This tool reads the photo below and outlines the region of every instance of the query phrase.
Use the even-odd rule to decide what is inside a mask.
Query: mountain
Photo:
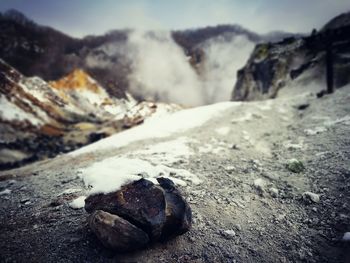
[[[62,79],[48,83],[38,77],[26,77],[0,59],[0,128],[2,132],[0,140],[0,168],[9,168],[48,157],[52,157],[62,152],[67,152],[143,122],[146,118],[156,113],[161,114],[177,110],[179,107],[175,105],[167,105],[144,102],[139,104],[127,93],[127,99],[117,99],[108,95],[105,89],[100,86],[98,82],[81,69],[77,69]]]
[[[327,43],[332,43],[332,66],[334,73],[334,86],[338,88],[343,86],[350,82],[349,71],[350,73],[350,28],[349,23],[350,17],[350,13],[345,13],[333,19],[323,27],[320,31],[314,30],[310,36],[293,36],[276,43],[261,43],[256,46],[247,63],[237,74],[237,80],[232,93],[232,100],[256,100],[268,98],[275,98],[281,89],[286,86],[298,88],[308,85],[320,86],[318,84],[326,81],[326,75]]]
[[[332,19],[327,23],[323,26],[322,31],[324,31],[334,29],[341,27],[348,26],[350,25],[350,11],[341,14]]]
[[[125,97],[125,92],[126,88],[123,70],[119,64],[114,68],[106,69],[89,65],[85,60],[88,55],[101,56],[105,54],[93,49],[108,41],[123,42],[126,38],[126,33],[123,31],[114,31],[100,37],[95,37],[91,36],[83,39],[77,39],[66,35],[54,29],[36,24],[17,11],[12,10],[0,15],[0,57],[28,76],[38,76],[45,80],[54,80],[62,77],[66,75],[76,68],[82,68],[95,78],[113,95],[120,98]]]
[[[131,30],[114,30],[100,36],[89,36],[79,39],[71,37],[52,28],[39,25],[29,19],[21,13],[15,10],[10,10],[0,15],[0,57],[21,72],[26,76],[37,76],[46,81],[52,81],[63,77],[71,72],[76,68],[81,68],[99,82],[102,87],[112,96],[118,98],[126,98],[126,92],[134,92],[130,87],[135,69],[135,51],[133,45],[129,40]],[[237,25],[219,25],[219,26],[171,32],[171,38],[183,51],[183,56],[187,56],[191,65],[195,68],[199,78],[206,79],[206,72],[196,69],[203,67],[209,54],[205,47],[209,43],[219,40],[219,44],[226,43],[231,46],[235,37],[245,37],[249,43],[255,44],[266,40],[273,41],[282,39],[287,33],[277,32],[266,35],[260,35]],[[155,39],[161,43],[157,36],[156,32],[148,32],[149,39]],[[135,91],[134,95],[140,100],[146,99]]]

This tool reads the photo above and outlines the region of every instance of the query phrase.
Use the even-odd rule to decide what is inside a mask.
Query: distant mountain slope
[[[145,102],[138,104],[129,94],[127,99],[117,99],[110,96],[98,83],[82,70],[77,70],[60,80],[48,83],[38,77],[25,77],[0,59],[0,169],[14,167],[35,160],[54,156],[60,153],[72,150],[143,122],[148,117],[155,113],[160,114],[177,110],[179,106],[149,103]]]
[[[343,13],[330,20],[322,29],[323,31],[326,30],[331,29],[335,29],[340,27],[349,26],[350,24],[350,11]]]
[[[256,46],[246,65],[237,74],[237,80],[232,93],[232,100],[256,100],[276,97],[280,89],[284,87],[289,83],[296,83],[288,86],[304,86],[314,82],[326,82],[326,43],[334,43],[332,49],[333,54],[334,84],[336,88],[341,87],[350,82],[350,29],[349,24],[350,13],[346,13],[333,19],[328,23],[318,32],[315,29],[309,37],[302,36],[296,37],[291,37],[277,43],[261,43]]]
[[[99,82],[107,91],[111,95],[118,98],[125,98],[130,85],[129,75],[133,73],[134,57],[128,39],[129,30],[114,30],[100,36],[88,36],[81,39],[76,39],[49,27],[38,25],[16,10],[10,10],[0,15],[0,57],[28,76],[38,76],[46,81],[58,79],[68,74],[76,68],[81,68]],[[279,32],[263,36],[248,30],[238,25],[222,25],[218,26],[172,32],[171,37],[183,50],[185,55],[190,57],[189,61],[193,67],[205,61],[206,52],[203,47],[208,41],[220,38],[220,42],[225,41],[229,43],[237,36],[244,36],[253,44],[267,40],[272,41],[279,40],[284,37],[287,33]],[[196,73],[202,78],[204,73],[200,71]],[[158,34],[154,34],[155,39]]]

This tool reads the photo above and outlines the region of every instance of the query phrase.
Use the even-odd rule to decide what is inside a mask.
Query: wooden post
[[[333,63],[332,44],[330,41],[328,44],[327,42],[326,53],[326,71],[327,85],[327,93],[330,94],[334,92],[334,78]]]

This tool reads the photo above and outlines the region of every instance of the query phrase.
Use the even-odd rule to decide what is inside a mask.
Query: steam
[[[182,49],[173,41],[169,32],[145,32],[135,31],[129,35],[129,43],[131,51],[130,53],[132,64],[132,73],[130,76],[130,88],[132,93],[138,96],[141,96],[146,99],[178,103],[189,106],[201,105],[203,101],[200,82],[196,73],[192,68],[184,54]]]
[[[173,40],[169,32],[145,32],[135,31],[129,34],[128,45],[129,49],[128,54],[130,60],[132,64],[132,74],[129,76],[131,93],[149,100],[178,103],[187,106],[195,106],[229,100],[236,80],[236,74],[237,70],[243,67],[251,52],[253,50],[254,44],[245,37],[241,36],[222,36],[208,41],[202,44],[201,49],[205,52],[204,60],[196,72],[189,62],[190,58],[185,56],[184,52]]]
[[[202,79],[202,84],[205,94],[203,104],[208,104],[222,101],[226,101],[230,99],[233,87],[236,82],[236,75],[237,71],[244,66],[255,45],[254,43],[250,41],[244,36],[232,36],[228,41],[226,36],[221,36],[214,39],[208,40],[203,46],[206,58],[203,65],[203,69],[201,73]]]

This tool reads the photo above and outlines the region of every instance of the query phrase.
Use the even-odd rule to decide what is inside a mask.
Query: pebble
[[[345,232],[347,233],[344,233],[342,240],[342,241],[349,242],[350,242],[350,232]]]
[[[257,178],[259,179],[254,180],[254,187],[260,191],[264,191],[265,185],[266,187],[266,182],[261,178]]]
[[[13,179],[11,180],[9,180],[8,183],[9,187],[11,185],[15,185],[13,184],[17,183],[17,181]]]
[[[320,196],[317,194],[310,192],[304,192],[302,195],[304,200],[307,201],[311,201],[315,203],[319,203],[320,201]]]
[[[25,204],[27,204],[31,200],[28,198],[24,198],[20,200],[20,203]]]
[[[277,188],[271,187],[269,190],[270,195],[275,198],[277,198],[279,194],[279,190]]]
[[[287,169],[292,172],[297,173],[298,173],[302,172],[305,168],[302,162],[296,159],[290,159],[286,165]]]
[[[11,194],[12,191],[10,189],[6,189],[2,191],[0,191],[0,196],[4,195],[8,195]]]
[[[225,167],[225,170],[228,172],[232,172],[236,170],[236,167],[234,166],[229,166]]]

